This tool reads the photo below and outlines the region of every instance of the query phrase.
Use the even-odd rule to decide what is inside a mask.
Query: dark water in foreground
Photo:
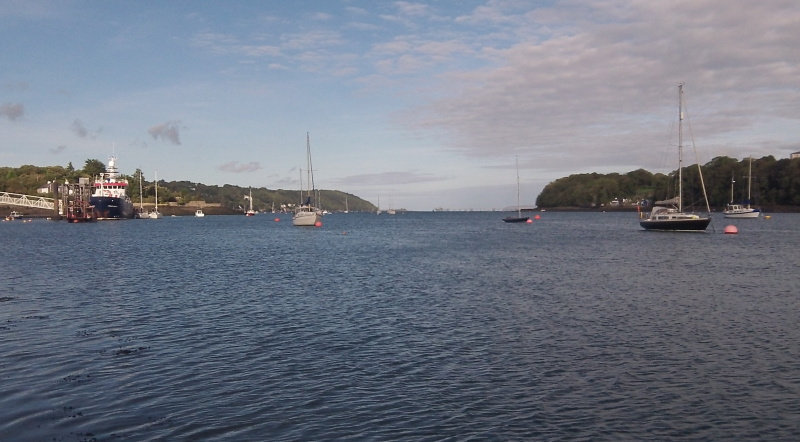
[[[800,276],[800,215],[775,214],[771,220],[714,220],[715,234],[641,232],[634,214],[546,213],[532,225],[504,224],[501,213],[413,213],[398,215],[336,214],[325,217],[323,228],[298,228],[271,215],[168,218],[76,225],[41,220],[0,223],[0,440],[460,440],[800,440]],[[739,235],[722,235],[726,224],[739,225]]]

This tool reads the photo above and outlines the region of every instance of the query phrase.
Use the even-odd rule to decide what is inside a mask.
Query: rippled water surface
[[[716,220],[705,234],[644,232],[634,214],[546,212],[531,225],[504,224],[500,213],[333,214],[325,217],[322,228],[296,228],[286,216],[276,223],[274,215],[185,217],[76,225],[42,220],[0,223],[0,440],[617,440],[800,439],[799,215],[776,214],[769,220]],[[738,225],[739,235],[721,234],[726,224]]]

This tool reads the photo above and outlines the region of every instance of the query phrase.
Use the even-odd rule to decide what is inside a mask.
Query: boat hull
[[[317,222],[321,222],[321,216],[318,212],[302,211],[295,214],[292,221],[294,226],[316,226]]]
[[[758,218],[761,212],[756,209],[744,209],[740,210],[723,211],[724,218],[730,218],[749,219]]]
[[[696,231],[700,232],[705,231],[710,223],[711,219],[698,217],[699,218],[687,219],[657,220],[640,220],[640,226],[646,230],[671,231]]]
[[[507,223],[525,223],[529,221],[531,219],[528,217],[505,217],[507,218],[503,218],[503,221]]]
[[[134,207],[132,202],[128,198],[110,197],[91,197],[89,203],[90,205],[94,206],[95,219],[100,220],[130,219],[134,217]]]

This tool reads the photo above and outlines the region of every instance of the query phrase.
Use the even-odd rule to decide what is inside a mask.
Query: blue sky
[[[800,4],[795,0],[692,0],[688,1],[598,0],[535,1],[511,0],[348,1],[74,1],[0,0],[0,166],[73,164],[80,168],[88,158],[106,161],[114,152],[124,174],[141,167],[147,179],[184,180],[211,184],[296,189],[305,160],[306,134],[310,132],[316,187],[346,191],[388,208],[498,209],[516,204],[515,157],[519,157],[522,203],[531,205],[546,183],[570,174],[592,172],[667,171],[675,168],[674,133],[678,83],[684,83],[691,133],[701,164],[717,156],[785,158],[800,148]]]

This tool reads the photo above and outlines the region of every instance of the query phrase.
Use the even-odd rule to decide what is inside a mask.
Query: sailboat
[[[731,189],[731,201],[723,212],[724,218],[758,218],[760,215],[760,210],[750,207],[752,170],[752,157],[749,158],[748,183],[747,199],[745,200],[745,204],[734,204],[734,188],[735,180],[732,176]]]
[[[394,205],[393,202],[393,198],[390,198],[390,208],[386,210],[386,213],[389,215],[395,215],[396,213],[395,209],[393,209]]]
[[[144,209],[143,202],[143,175],[141,170],[139,170],[140,174],[139,180],[140,194],[140,204],[139,209],[135,217],[138,219],[145,219],[149,218],[149,212]]]
[[[252,201],[252,190],[250,187],[249,196],[245,194],[245,199],[249,199],[249,210],[246,211],[245,215],[248,216],[254,216],[256,212],[254,211]]]
[[[158,207],[158,187],[157,172],[154,172],[155,192],[155,203],[154,208],[148,215],[149,219],[162,219],[163,215],[159,212]]]
[[[682,164],[683,160],[682,129],[682,123],[684,115],[683,106],[683,85],[679,83],[678,90],[678,116],[678,195],[668,200],[656,201],[650,214],[645,218],[640,219],[640,226],[646,230],[679,231],[705,231],[711,220],[711,216],[702,216],[692,213],[683,212],[682,195]],[[705,189],[702,178],[702,172],[698,163],[698,170],[705,197]],[[706,197],[707,210],[710,214],[710,208]]]
[[[303,203],[302,174],[301,172],[301,205],[297,207],[292,221],[294,226],[317,226],[321,221],[322,214],[314,205],[312,199],[316,197],[310,146],[310,137],[307,132],[307,177],[306,184],[308,187],[305,193],[306,199]]]
[[[520,223],[527,222],[531,219],[528,217],[524,217],[521,215],[520,196],[519,172],[518,161],[518,156],[516,159],[517,191],[517,217],[510,216],[502,219],[504,222],[511,223]]]

